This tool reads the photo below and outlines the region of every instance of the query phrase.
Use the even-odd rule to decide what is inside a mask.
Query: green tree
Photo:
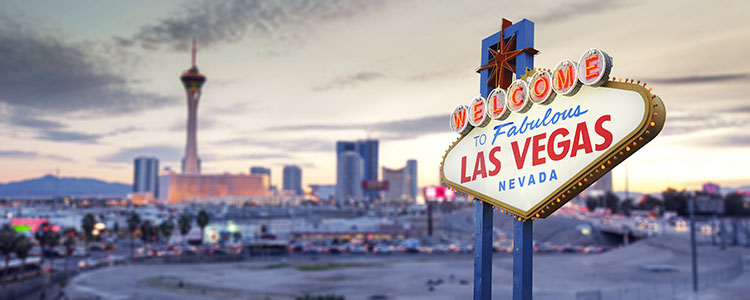
[[[165,243],[168,243],[173,231],[175,226],[171,217],[167,219],[162,221],[159,225],[159,230],[161,234],[165,239]]]
[[[605,198],[605,204],[606,206],[613,214],[618,212],[619,204],[620,200],[618,196],[609,190],[604,196]]]
[[[152,237],[151,236],[153,231],[151,227],[152,227],[149,220],[145,220],[147,221],[142,222],[140,227],[141,233],[141,240],[145,243],[149,243]]]
[[[95,216],[91,213],[87,213],[83,218],[81,222],[81,227],[83,231],[84,235],[84,239],[86,251],[86,255],[89,256],[89,244],[93,237],[93,232],[96,222]]]
[[[50,256],[50,260],[52,265],[54,265],[55,252],[55,248],[60,242],[61,237],[59,232],[54,232],[51,225],[46,222],[41,224],[36,234],[36,237],[39,243],[40,247],[42,251],[42,260],[48,253]],[[39,265],[43,265],[41,261]]]
[[[130,253],[131,257],[133,256],[134,248],[135,233],[139,226],[141,222],[140,216],[139,216],[137,212],[133,211],[134,212],[131,212],[127,220],[128,228],[128,230],[130,234]]]
[[[14,251],[17,240],[17,234],[13,228],[6,224],[0,230],[0,254],[2,254],[5,260],[5,272],[2,276],[6,276],[7,274],[10,258],[10,256]]]
[[[750,210],[745,205],[744,196],[740,193],[735,193],[730,193],[726,195],[724,199],[725,203],[725,215],[746,216],[750,215]]]
[[[196,223],[197,223],[201,230],[201,244],[203,244],[204,232],[205,228],[210,222],[210,217],[206,211],[202,209],[201,209],[198,214],[196,219]]]
[[[21,270],[25,269],[25,263],[30,251],[33,246],[33,242],[25,236],[19,235],[16,239],[15,244],[14,251],[16,255],[22,262],[22,266]]]
[[[190,231],[192,227],[192,220],[191,216],[187,214],[182,214],[178,221],[178,225],[180,233],[182,237],[182,241],[184,242],[185,241],[185,237]]]
[[[68,228],[63,231],[64,237],[63,244],[65,248],[65,265],[64,269],[66,274],[67,274],[70,257],[73,253],[76,242],[76,236],[77,234],[74,228]]]

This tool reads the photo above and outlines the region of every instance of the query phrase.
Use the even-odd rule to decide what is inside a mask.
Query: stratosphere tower
[[[192,49],[192,56],[190,69],[183,71],[180,77],[186,92],[188,108],[187,131],[187,138],[184,158],[182,161],[182,172],[185,174],[200,174],[200,164],[197,149],[197,112],[199,100],[201,95],[202,87],[206,80],[206,77],[200,73],[196,65],[196,42],[193,38]]]

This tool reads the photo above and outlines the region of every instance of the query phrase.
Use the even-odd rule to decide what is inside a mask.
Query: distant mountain
[[[132,186],[128,184],[116,183],[112,183],[90,178],[57,178],[51,175],[14,182],[0,184],[0,197],[39,196],[52,196],[56,195],[55,186],[57,180],[57,194],[61,196],[123,196],[131,192]]]

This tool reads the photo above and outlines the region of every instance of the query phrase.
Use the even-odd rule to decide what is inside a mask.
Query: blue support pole
[[[476,201],[475,206],[475,233],[474,266],[474,285],[473,300],[491,300],[492,262],[492,250],[493,208],[490,204]]]
[[[474,293],[474,300],[491,300],[492,256],[492,232],[493,206],[476,200],[475,209],[475,228]],[[524,222],[516,220],[514,224],[514,266],[513,299],[532,300],[532,262],[533,248],[532,230],[533,226],[531,220]],[[516,34],[516,49],[533,47],[534,33],[534,23],[526,19],[511,25],[503,30],[504,39],[507,39]],[[529,69],[533,69],[533,55],[523,53],[516,57],[516,77],[520,78]],[[488,48],[498,43],[500,31],[482,40],[481,66],[485,64],[490,58]],[[480,94],[486,98],[493,89],[486,84],[489,75],[488,69],[480,72]]]
[[[532,300],[532,295],[533,250],[533,221],[529,220],[525,221],[514,220],[514,244],[513,267],[513,300]],[[533,47],[534,35],[534,23],[525,19],[510,26],[504,31],[505,36],[509,37],[516,33],[516,49],[521,49],[529,47]],[[516,58],[516,78],[520,79],[522,75],[526,74],[526,69],[534,69],[533,56],[524,52]],[[517,31],[509,30],[514,26],[518,26]]]
[[[513,300],[528,300],[532,299],[532,281],[533,259],[533,240],[532,236],[533,222],[529,220],[525,222],[514,220],[513,269]]]

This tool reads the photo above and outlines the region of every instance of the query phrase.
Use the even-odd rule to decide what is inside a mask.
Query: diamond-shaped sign
[[[542,90],[538,85],[519,80],[506,91],[491,94],[483,104],[472,101],[472,107],[464,107],[463,117],[484,117],[474,113],[481,111],[492,117],[489,122],[480,122],[480,127],[468,128],[448,150],[441,165],[441,174],[446,185],[497,206],[522,219],[546,217],[560,207],[655,137],[662,128],[665,120],[665,109],[661,99],[650,93],[642,84],[608,81],[605,76],[601,86],[579,85],[577,90],[536,101],[534,95],[539,97]],[[548,85],[558,79],[545,72],[535,75],[533,71],[525,76],[535,82],[535,78],[544,77],[538,81]],[[510,107],[510,113],[502,111]],[[527,103],[516,99],[527,99]]]

